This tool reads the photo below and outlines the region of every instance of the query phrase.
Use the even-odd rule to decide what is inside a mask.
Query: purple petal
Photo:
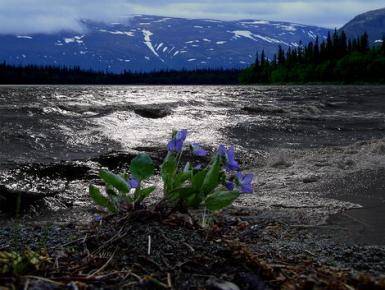
[[[242,184],[241,187],[241,193],[252,193],[253,191],[252,185],[250,184]]]
[[[227,157],[229,161],[231,161],[235,159],[235,156],[234,147],[231,147],[227,152]]]
[[[207,155],[207,151],[200,147],[200,145],[196,143],[192,143],[194,144],[191,144],[193,151],[194,155],[199,156],[201,156],[202,157]]]
[[[182,151],[183,145],[183,140],[176,140],[176,143],[175,150],[178,154],[179,153]]]
[[[167,148],[167,149],[169,152],[174,151],[175,151],[176,147],[176,143],[174,139],[173,139],[168,143]]]
[[[98,222],[102,221],[103,217],[102,219],[102,216],[98,215],[96,215],[94,219],[95,219],[96,222]]]
[[[226,157],[226,149],[224,145],[222,143],[220,146],[219,144],[218,151],[218,155],[222,157]]]
[[[139,185],[138,179],[137,181],[135,178],[133,178],[129,180],[129,184],[131,188],[137,188]]]
[[[226,168],[230,171],[236,171],[240,169],[238,162],[234,160],[232,160],[228,162]]]
[[[243,182],[246,183],[251,183],[253,181],[254,175],[252,174],[247,174],[243,176]]]
[[[185,140],[187,136],[187,129],[183,129],[179,131],[178,131],[175,138],[177,139],[175,140],[178,140],[185,141]]]
[[[227,182],[225,186],[227,189],[231,191],[234,190],[235,186],[236,185],[232,182]]]
[[[197,164],[194,168],[194,170],[201,170],[203,166],[201,165],[203,164]]]

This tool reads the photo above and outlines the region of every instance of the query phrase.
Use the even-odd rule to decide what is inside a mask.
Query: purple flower
[[[226,160],[226,170],[229,171],[238,171],[240,168],[238,163],[235,159],[235,156],[234,147],[231,147],[227,150],[225,146],[224,145],[220,145],[218,149],[218,152],[219,156],[224,157]]]
[[[96,215],[94,219],[95,219],[96,222],[98,222],[102,221],[103,217],[102,219],[102,216],[98,215]]]
[[[133,178],[128,181],[130,188],[137,188],[139,185],[139,181],[134,178]]]
[[[179,153],[182,151],[183,145],[184,142],[187,136],[187,131],[186,129],[182,129],[182,130],[176,132],[172,139],[168,144],[167,146],[167,150],[170,152],[175,152]]]
[[[200,147],[200,145],[196,143],[192,143],[191,146],[192,150],[194,155],[202,157],[207,155],[207,151]]]
[[[253,174],[249,174],[243,175],[242,173],[238,172],[236,176],[238,180],[240,188],[240,191],[243,193],[252,193],[253,191],[252,183],[254,175]]]
[[[202,164],[198,164],[192,169],[197,170],[201,170],[203,168]]]
[[[226,181],[225,187],[230,191],[234,190],[235,186],[235,184],[233,182],[229,181],[227,183]]]

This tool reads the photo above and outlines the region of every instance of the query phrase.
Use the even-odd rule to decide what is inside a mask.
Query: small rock
[[[240,288],[238,286],[231,282],[219,280],[216,280],[212,279],[207,282],[208,286],[213,290],[240,290]]]
[[[171,115],[172,111],[169,107],[159,107],[159,105],[151,104],[152,105],[147,105],[138,107],[134,109],[134,112],[139,115],[145,118],[158,119]]]
[[[280,108],[269,106],[260,107],[256,106],[247,106],[249,107],[244,107],[243,110],[249,113],[256,114],[281,114],[285,113],[285,110],[281,109],[283,108]]]
[[[313,176],[308,176],[304,178],[303,179],[303,183],[313,183],[319,181],[320,178],[317,176],[311,175]]]

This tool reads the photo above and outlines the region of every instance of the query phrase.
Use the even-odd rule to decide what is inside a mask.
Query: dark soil
[[[53,289],[201,289],[224,290],[243,289],[248,290],[277,289],[292,290],[319,289],[348,290],[353,289],[385,289],[385,279],[378,276],[356,273],[329,264],[321,258],[329,256],[340,259],[357,260],[357,268],[361,262],[364,271],[364,263],[372,258],[376,252],[367,252],[367,257],[359,256],[363,253],[362,249],[333,246],[322,250],[330,253],[321,253],[315,242],[314,252],[299,247],[285,248],[282,244],[280,249],[274,248],[279,240],[292,241],[292,245],[300,242],[300,237],[315,240],[318,236],[318,229],[313,230],[314,236],[310,237],[311,232],[307,229],[298,230],[287,225],[271,222],[261,222],[257,224],[246,220],[252,213],[246,210],[229,211],[226,215],[214,216],[215,222],[209,229],[203,229],[194,222],[190,215],[177,214],[166,216],[160,213],[147,210],[141,210],[115,216],[108,216],[100,221],[84,225],[68,224],[64,226],[38,227],[24,225],[19,228],[3,229],[0,240],[1,250],[19,250],[29,248],[38,251],[48,252],[49,260],[43,263],[38,270],[31,267],[18,275],[4,274],[0,277],[0,289]],[[5,265],[0,260],[0,270]],[[384,258],[379,256],[378,263]]]

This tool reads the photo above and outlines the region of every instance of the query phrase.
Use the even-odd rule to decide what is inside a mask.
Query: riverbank
[[[1,213],[0,250],[11,251],[21,244],[35,248],[49,248],[50,267],[30,274],[69,284],[68,277],[79,271],[77,288],[96,281],[84,281],[84,276],[88,276],[108,262],[113,250],[102,256],[95,265],[88,261],[84,243],[89,251],[98,249],[92,235],[110,230],[97,244],[102,244],[118,233],[123,225],[109,218],[100,225],[95,223],[95,217],[101,213],[90,201],[87,192],[89,184],[97,182],[97,171],[103,166],[118,172],[126,169],[132,158],[139,152],[148,152],[159,166],[165,154],[165,143],[173,126],[189,129],[191,141],[199,141],[207,150],[214,151],[219,143],[235,145],[237,157],[244,169],[255,173],[254,195],[243,195],[233,207],[217,217],[217,224],[210,233],[190,224],[185,216],[177,216],[173,222],[158,216],[133,223],[134,228],[124,227],[126,237],[140,244],[138,256],[147,253],[148,235],[154,235],[154,245],[172,243],[159,237],[157,227],[169,231],[199,249],[193,256],[208,256],[219,263],[214,265],[204,260],[189,266],[190,271],[209,273],[211,268],[216,277],[243,286],[247,278],[230,274],[239,272],[274,289],[326,289],[327,282],[340,284],[329,289],[376,289],[370,281],[382,284],[385,256],[383,226],[385,153],[384,122],[385,103],[382,87],[155,87],[73,88],[66,87],[5,88],[1,92],[4,100],[0,107],[1,114],[0,189],[11,197],[16,192],[34,196],[31,204],[27,201],[18,221],[12,218],[10,202],[4,205]],[[59,273],[50,271],[62,246],[67,254],[67,265],[82,265],[79,269],[62,266],[68,278],[60,280]],[[99,274],[112,283],[130,273],[114,273],[115,256]],[[168,287],[167,272],[154,270],[151,265],[148,272],[141,270],[140,279],[156,271],[156,279]],[[159,177],[152,179],[158,189],[149,206],[159,201],[162,195]],[[180,253],[185,253],[172,267],[190,258],[186,245],[179,244]],[[175,289],[184,276],[172,271],[171,279]],[[8,280],[13,283],[44,283],[43,279],[28,278],[21,281]],[[196,279],[200,287],[210,289],[209,277]],[[128,283],[141,283],[138,278],[130,277]],[[118,253],[132,249],[121,244]],[[221,273],[218,269],[228,263],[232,264]],[[195,282],[187,279],[193,288]]]
[[[164,289],[170,288],[168,274],[173,278],[171,284],[174,289],[223,289],[212,286],[223,280],[236,284],[242,289],[301,289],[311,284],[314,289],[326,289],[327,285],[336,289],[369,289],[382,289],[385,269],[385,237],[378,217],[384,212],[380,202],[373,200],[375,208],[363,202],[369,198],[381,198],[384,190],[385,139],[356,143],[345,147],[295,150],[287,148],[279,154],[274,151],[258,156],[241,155],[244,167],[253,168],[258,177],[255,186],[256,192],[252,195],[243,195],[235,205],[215,218],[216,222],[210,230],[204,230],[192,222],[190,216],[180,215],[165,218],[158,213],[147,212],[135,213],[132,221],[130,216],[108,217],[99,224],[94,221],[96,215],[101,214],[92,205],[82,209],[47,213],[30,218],[26,216],[19,227],[13,219],[1,228],[0,249],[5,250],[17,249],[17,243],[36,249],[47,248],[52,262],[61,251],[67,253],[63,261],[63,267],[67,268],[67,263],[79,265],[82,275],[67,272],[56,271],[34,272],[52,280],[51,282],[31,278],[28,283],[37,283],[38,287],[52,287],[55,281],[59,290],[71,281],[101,287],[121,287],[123,282],[129,284],[126,289],[153,289],[155,281],[162,283]],[[119,253],[130,252],[129,261],[136,261],[141,256],[148,257],[139,263],[143,270],[126,269],[124,273],[116,273],[119,264],[114,257],[95,279],[85,278],[99,269],[81,264],[85,254],[85,248],[92,252],[117,235],[119,247],[113,243],[96,265],[101,268],[118,248]],[[152,258],[147,256],[149,236],[152,240],[157,259],[168,258],[176,246],[167,247],[175,239],[181,252],[176,261],[157,260],[154,265]],[[111,167],[125,167],[123,154],[111,154],[100,159]],[[194,266],[181,269],[178,265],[185,262],[196,259]],[[159,150],[149,152],[159,163],[162,155]],[[212,257],[204,263],[196,257]],[[132,155],[126,154],[127,163]],[[200,219],[199,213],[195,213],[196,220]],[[160,199],[155,198],[149,206]],[[131,272],[139,276],[132,278]],[[51,168],[45,172],[54,173]],[[190,250],[192,254],[184,255]]]

